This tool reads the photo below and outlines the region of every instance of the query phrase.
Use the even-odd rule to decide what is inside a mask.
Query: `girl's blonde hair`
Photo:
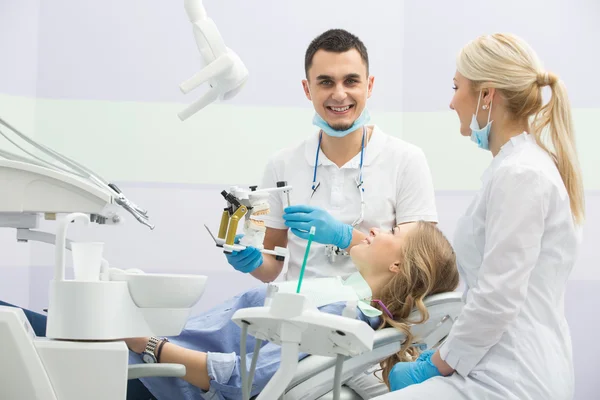
[[[576,148],[570,105],[565,86],[553,73],[544,71],[535,53],[529,45],[519,37],[509,34],[495,34],[482,36],[467,44],[460,52],[457,59],[457,71],[471,81],[474,90],[479,91],[484,88],[495,88],[506,101],[508,111],[516,119],[526,118],[531,120],[531,132],[540,146],[551,155],[558,169],[569,196],[572,215],[577,224],[583,223],[585,211],[583,184]],[[552,93],[548,104],[543,105],[542,88],[549,85]]]
[[[406,235],[402,248],[400,271],[387,284],[381,292],[380,299],[394,317],[390,318],[383,312],[382,317],[382,322],[378,329],[392,326],[404,333],[406,338],[399,352],[389,357],[380,363],[384,383],[389,387],[388,375],[394,365],[398,362],[412,361],[419,355],[416,348],[411,346],[414,338],[410,330],[410,325],[425,322],[429,317],[428,312],[424,304],[425,297],[433,294],[452,291],[458,287],[459,279],[455,254],[451,245],[441,231],[432,223],[421,221]],[[409,320],[409,316],[414,309],[418,310],[421,316],[419,320]]]

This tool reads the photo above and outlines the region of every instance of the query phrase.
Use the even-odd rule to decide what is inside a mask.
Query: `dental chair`
[[[283,396],[283,400],[324,400],[333,399],[333,385],[336,360],[332,357],[310,356],[300,361],[294,377]],[[429,318],[425,323],[413,326],[411,330],[415,338],[414,345],[426,349],[436,348],[443,342],[463,307],[462,292],[449,292],[430,296],[424,301],[429,313]],[[347,384],[353,377],[366,371],[391,355],[398,352],[406,336],[392,327],[376,331],[372,350],[355,357],[347,358],[343,363],[342,381],[343,385],[340,395],[340,400],[365,400],[362,396],[352,389]],[[415,309],[410,318],[418,318],[419,314]]]
[[[75,393],[85,391],[98,394],[108,390],[124,391],[126,380],[119,380],[120,389],[107,387],[105,379],[98,379],[99,369],[112,371],[124,377],[135,378],[137,371],[128,370],[126,358],[127,351],[124,342],[84,343],[53,341],[42,338],[36,338],[22,310],[0,306],[0,336],[4,338],[3,355],[0,364],[2,393],[0,398],[10,398],[62,400],[54,394],[59,391],[67,398],[76,398]],[[313,400],[332,399],[333,381],[336,359],[331,357],[310,356],[300,361],[293,379],[282,396],[284,400],[298,399]],[[413,326],[412,331],[415,336],[414,345],[426,349],[435,348],[446,338],[463,305],[461,293],[451,292],[431,296],[424,302],[431,316],[426,323]],[[342,370],[342,384],[347,383],[355,376],[363,373],[387,357],[398,352],[405,337],[394,328],[386,328],[375,332],[373,350],[345,359]],[[184,376],[185,370],[184,366],[156,364],[145,368],[155,367],[154,371],[139,374],[146,376]],[[347,385],[342,387],[340,400],[365,400]],[[418,317],[418,311],[414,311],[412,317]]]

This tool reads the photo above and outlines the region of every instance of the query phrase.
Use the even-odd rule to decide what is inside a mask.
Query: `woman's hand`
[[[140,354],[144,351],[149,340],[149,338],[147,337],[141,337],[137,338],[129,338],[123,339],[130,350],[136,353]]]
[[[432,364],[431,359],[433,350],[427,350],[420,355],[414,362],[400,362],[396,363],[390,372],[388,379],[390,384],[390,391],[400,390],[408,386],[421,383],[433,377],[441,375],[436,367]]]
[[[447,376],[452,374],[455,370],[443,360],[442,360],[438,350],[432,355],[431,360],[431,362],[436,366],[442,376]]]

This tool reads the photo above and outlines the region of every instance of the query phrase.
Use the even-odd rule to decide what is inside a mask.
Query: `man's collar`
[[[377,156],[385,146],[386,138],[385,134],[375,125],[367,125],[368,128],[372,126],[372,132],[369,140],[364,149],[363,167],[369,165]],[[319,130],[305,141],[305,157],[310,167],[315,167],[320,130]],[[345,166],[349,168],[360,168],[360,151],[356,156],[351,159]],[[318,165],[328,165],[333,164],[320,150],[318,158]]]

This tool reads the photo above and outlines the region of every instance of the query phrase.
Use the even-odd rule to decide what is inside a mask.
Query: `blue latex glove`
[[[296,236],[308,240],[310,228],[315,225],[316,231],[313,240],[317,243],[334,245],[344,249],[350,246],[352,239],[352,231],[353,229],[351,225],[342,223],[331,216],[328,212],[321,208],[305,205],[294,205],[284,209],[284,213],[283,218],[286,224]]]
[[[262,253],[257,248],[250,246],[241,251],[234,251],[230,253],[225,253],[228,263],[233,266],[234,269],[243,273],[250,273],[263,264],[263,259]],[[244,235],[242,234],[236,235],[234,243],[238,245],[240,240]]]
[[[392,391],[399,390],[411,385],[420,383],[430,378],[441,375],[436,366],[431,362],[431,358],[435,351],[433,350],[427,350],[420,355],[415,362],[400,362],[394,365],[389,375],[390,389]]]

